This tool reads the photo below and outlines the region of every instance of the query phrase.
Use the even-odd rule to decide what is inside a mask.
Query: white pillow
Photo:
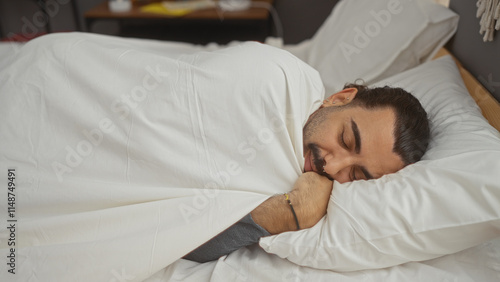
[[[342,184],[334,183],[327,214],[317,225],[310,229],[262,238],[259,244],[268,252],[276,254],[300,265],[342,271],[382,268],[412,261],[422,261],[457,252],[500,236],[500,134],[482,116],[479,109],[467,92],[454,61],[449,56],[430,62],[376,84],[401,87],[411,92],[419,99],[429,115],[431,122],[431,142],[423,160],[400,171],[375,180],[354,182]]]
[[[416,66],[430,59],[449,39],[456,31],[458,23],[458,15],[447,8],[437,4],[432,0],[350,0],[339,2],[325,22],[311,40],[307,41],[295,46],[285,46],[286,49],[306,62],[320,72],[326,89],[327,96],[341,89],[346,82],[352,82],[358,79],[363,79],[367,83],[375,82]]]

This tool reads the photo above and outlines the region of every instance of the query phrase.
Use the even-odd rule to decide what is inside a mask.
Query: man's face
[[[321,108],[311,116],[304,128],[304,143],[305,171],[314,171],[342,183],[362,179],[376,179],[386,174],[393,173],[404,167],[404,163],[398,155],[392,151],[394,144],[394,138],[393,134],[395,121],[395,112],[389,108],[385,108],[373,110],[368,110],[358,106],[350,107],[333,106]]]

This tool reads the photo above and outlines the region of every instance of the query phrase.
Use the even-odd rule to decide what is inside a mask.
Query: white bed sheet
[[[0,42],[0,68],[2,68],[9,64],[10,61],[19,50],[24,43],[16,42]]]
[[[337,272],[298,266],[291,262],[269,254],[258,247],[243,248],[214,262],[199,264],[185,260],[180,260],[146,280],[150,282],[155,281],[194,281],[198,282],[207,281],[332,281],[348,282],[375,281],[393,282],[408,281],[417,282],[440,281],[469,282],[494,282],[500,280],[500,264],[498,260],[500,256],[500,238],[454,254],[423,262],[412,262],[401,265],[383,269],[348,272]]]
[[[500,277],[500,240],[495,240],[455,254],[424,262],[414,262],[385,269],[344,273],[301,267],[281,258],[266,253],[258,247],[244,248],[215,262],[200,264],[180,259],[165,268],[143,264],[132,265],[138,261],[131,259],[109,265],[103,264],[102,257],[107,254],[105,249],[100,252],[101,256],[94,257],[94,263],[78,269],[67,269],[64,264],[57,266],[49,264],[40,267],[48,267],[49,273],[66,273],[70,271],[73,280],[90,273],[101,279],[105,274],[106,280],[147,281],[291,281],[434,281],[498,281]],[[177,57],[202,51],[220,49],[218,45],[206,46],[127,39],[123,41],[133,49],[135,43],[137,48],[148,46],[150,52],[160,55],[166,53]],[[245,195],[235,194],[220,194],[216,197],[221,202],[230,201],[250,210],[266,197],[266,193],[254,194],[243,192]],[[138,199],[136,194],[123,195],[119,197],[123,202],[132,203],[145,202],[164,197],[163,191],[154,185],[141,192],[142,198]],[[80,188],[87,190],[89,196],[101,194],[97,198],[116,198],[124,187],[108,184],[109,194],[105,195],[98,189],[88,191],[88,185],[80,185]],[[35,169],[24,171],[20,184],[29,185],[35,190],[43,183],[33,175],[39,172],[40,166]],[[134,246],[127,246],[126,250],[118,246],[112,246],[123,255],[133,253],[138,255],[144,244],[138,244],[134,252]],[[59,249],[52,246],[45,250],[41,248],[20,257],[28,262],[30,256],[38,256],[48,250],[53,251]],[[224,212],[227,220],[214,229],[220,230],[245,213],[241,210],[241,214],[234,214],[230,217]],[[55,251],[54,255],[63,260],[75,258],[71,256],[65,257],[64,252]],[[157,206],[151,205],[149,211],[143,210],[137,215],[145,215],[152,211],[159,211]],[[200,196],[203,192],[193,192],[188,194],[178,193],[181,198],[185,196]],[[60,197],[67,200],[75,196],[70,193],[58,195]],[[3,158],[1,163],[3,171],[10,160]],[[121,210],[116,210],[115,219],[120,219],[122,215]],[[142,222],[139,217],[125,224]],[[81,251],[95,243],[89,245],[81,245]],[[203,230],[200,237],[209,238]],[[157,244],[155,248],[163,249],[168,248]],[[69,217],[68,221],[74,221],[75,217]],[[156,269],[161,269],[148,278]],[[166,232],[164,239],[172,233]],[[28,212],[39,213],[35,209]],[[182,252],[179,247],[177,257]],[[45,184],[58,184],[49,181]],[[72,183],[76,188],[80,184]],[[46,196],[45,200],[50,200],[50,196]],[[189,244],[191,249],[196,244]],[[0,63],[8,60],[2,60],[0,55]],[[74,181],[82,181],[77,177]],[[23,197],[29,197],[28,192]],[[6,201],[2,197],[2,204]],[[200,242],[206,239],[199,239]]]

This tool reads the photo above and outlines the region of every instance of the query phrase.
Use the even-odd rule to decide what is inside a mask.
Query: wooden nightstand
[[[211,42],[226,43],[232,40],[255,40],[262,41],[271,34],[272,29],[270,15],[267,9],[260,7],[251,7],[248,9],[240,11],[223,11],[217,8],[211,8],[194,11],[181,17],[172,17],[164,15],[152,13],[142,12],[140,8],[144,5],[144,1],[138,2],[134,2],[131,10],[127,12],[117,13],[111,12],[108,7],[108,0],[87,11],[84,15],[88,32],[92,31],[92,27],[95,21],[99,20],[114,21],[118,21],[121,30],[119,35],[129,37],[149,38],[166,40],[183,41],[200,44]],[[251,0],[254,2],[263,2],[272,5],[274,0]]]

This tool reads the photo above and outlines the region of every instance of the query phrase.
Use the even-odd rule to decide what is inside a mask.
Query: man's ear
[[[332,95],[323,101],[323,103],[320,107],[320,108],[333,106],[341,106],[349,104],[355,98],[358,91],[356,88],[346,88]]]

